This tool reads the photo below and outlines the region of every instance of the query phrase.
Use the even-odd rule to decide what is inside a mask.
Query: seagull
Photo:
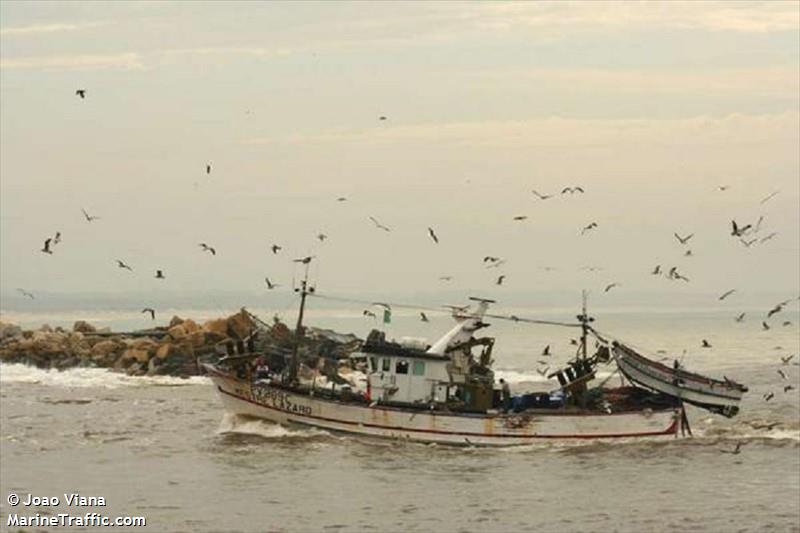
[[[680,243],[685,245],[692,238],[694,234],[692,233],[685,237],[681,237],[679,234],[675,233],[673,234]]]
[[[21,288],[19,288],[16,290],[22,294],[22,295],[31,299],[35,299],[35,296],[31,293]]]
[[[604,292],[608,292],[613,288],[619,286],[619,283],[615,282],[610,284],[605,287]]]
[[[744,235],[746,231],[752,227],[750,223],[740,229],[735,220],[732,220],[732,231],[731,235],[733,236],[740,237]]]
[[[781,360],[784,365],[788,365],[789,361],[794,358],[794,354],[792,354],[786,357],[781,357]]]
[[[723,300],[735,292],[736,292],[736,289],[732,289],[730,290],[729,290],[720,296],[718,299],[721,301]]]
[[[575,187],[567,187],[563,189],[561,194],[564,194],[568,192],[568,193],[573,194],[577,192],[581,193],[585,193],[584,192],[583,188],[577,186]]]
[[[279,286],[279,285],[272,283],[268,277],[265,277],[265,281],[269,290],[271,290]]]
[[[420,312],[420,318],[422,322],[429,322],[429,320],[427,316],[424,312]]]
[[[549,369],[549,366],[544,367],[546,368],[536,370],[538,374],[544,377],[546,376]]]
[[[543,195],[536,191],[537,190],[532,190],[532,193],[539,198],[539,199],[544,200],[548,199],[552,197],[552,195]]]
[[[207,251],[211,253],[212,255],[216,255],[216,252],[214,248],[209,246],[205,243],[200,243],[199,246],[204,250],[202,251]]]
[[[689,249],[685,251],[684,256],[692,256],[693,254],[691,249]]]
[[[162,270],[156,270],[155,278],[158,279],[165,279],[165,276]]]
[[[209,163],[206,164],[206,174],[209,175],[210,175],[212,169],[212,165],[210,161]]]
[[[309,264],[314,256],[308,256],[306,257],[292,260],[295,262],[305,264]]]
[[[523,221],[527,219],[528,217],[529,216],[520,215],[518,216],[514,216],[513,219],[515,221]]]
[[[772,392],[770,392],[765,394],[761,397],[767,402],[768,402],[774,397],[774,393]]]
[[[740,238],[740,242],[746,247],[748,248],[758,241],[758,238],[750,239],[752,240],[747,240],[743,238]]]
[[[783,389],[784,393],[788,392],[792,390],[794,390],[795,387],[791,385],[785,385]]]
[[[329,237],[327,235],[323,233],[319,233],[317,236],[317,237],[320,241],[321,242],[325,242],[323,241]]]
[[[723,186],[718,186],[718,189],[721,191],[725,191],[731,186],[725,185],[721,185]]]
[[[345,197],[338,197],[337,200],[337,202],[342,202],[347,201],[347,198]]]
[[[128,265],[121,260],[118,259],[116,260],[119,268],[128,269],[126,270],[133,271],[133,269]]]
[[[763,243],[775,237],[778,233],[779,232],[773,232],[768,235],[760,239],[759,243]]]
[[[770,326],[764,321],[762,321],[762,329],[765,331],[770,329]]]
[[[764,217],[765,216],[761,215],[756,223],[755,227],[753,229],[753,233],[756,233],[760,232],[762,221],[763,223]]]
[[[593,222],[583,228],[581,232],[581,235],[585,234],[588,231],[594,228],[598,227],[598,224],[595,222]]]
[[[782,371],[784,370],[778,369],[777,372],[781,377],[784,381],[785,380],[787,379],[787,375]]]
[[[719,450],[723,453],[732,454],[737,454],[741,453],[741,448],[743,444],[742,442],[738,442],[736,445],[734,450]]]
[[[496,283],[496,285],[502,285],[503,282],[506,276],[507,275],[501,275],[497,278]]]
[[[364,310],[362,314],[364,316],[368,316],[374,318],[376,318],[376,314],[373,312],[369,310]]]
[[[653,275],[659,275],[661,272],[661,265],[656,265],[656,266],[652,272],[650,273]]]
[[[277,254],[282,248],[281,246],[274,244],[271,247],[273,254]]]
[[[782,326],[787,327],[785,326],[789,326],[791,325],[791,321],[784,321],[782,324]]]
[[[378,220],[371,216],[369,216],[369,219],[373,222],[376,227],[383,230],[387,232],[388,232],[392,231],[386,226],[381,224]]]
[[[81,98],[81,99],[85,99],[86,95],[86,89],[77,89],[75,93],[75,95]]]
[[[47,238],[44,243],[43,247],[40,251],[44,253],[51,254],[53,254],[52,250],[50,249],[50,245],[52,241],[52,238]]]
[[[602,267],[592,266],[583,266],[582,268],[581,266],[581,270],[591,272],[595,272],[603,270],[603,268]]]
[[[490,256],[486,256],[483,258],[483,262],[485,263],[489,262],[494,263],[500,260],[500,258],[498,257]]]
[[[778,194],[781,191],[775,191],[760,201],[760,205],[761,203],[762,205]]]
[[[713,346],[705,339],[703,339],[702,342],[701,347],[704,348],[710,348]]]
[[[86,220],[89,222],[91,222],[97,219],[99,219],[100,218],[96,216],[92,216],[87,213],[85,209],[82,208],[82,211]]]
[[[439,242],[439,240],[436,234],[432,228],[430,227],[428,227],[428,231],[430,236],[433,240],[434,242],[438,244]]]
[[[550,350],[550,345],[547,345],[542,352],[541,356],[549,356],[551,355]]]
[[[441,276],[440,275],[439,280],[444,281],[450,281],[454,278],[451,276]]]
[[[140,312],[143,313],[150,313],[151,317],[151,320],[155,320],[155,310],[152,308],[147,307],[149,308],[145,308]]]
[[[502,265],[506,263],[506,259],[497,259],[499,260],[493,262],[486,266],[486,268],[497,268]]]
[[[743,312],[735,318],[735,321],[740,323],[741,322],[743,321],[746,314],[746,313]]]
[[[777,313],[782,311],[784,305],[789,302],[782,302],[778,304],[768,312],[767,317],[768,318]]]
[[[387,119],[387,117],[385,116],[380,116],[379,119],[379,121],[386,121]]]
[[[55,245],[59,244],[61,241],[61,235],[60,231],[57,231],[54,237],[53,243],[51,244]]]

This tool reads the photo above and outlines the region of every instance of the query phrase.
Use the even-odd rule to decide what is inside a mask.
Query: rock
[[[133,342],[131,346],[134,349],[147,351],[150,355],[154,354],[158,348],[158,343],[148,338],[140,339]]]
[[[91,349],[91,358],[100,366],[111,366],[117,361],[117,354],[121,352],[124,348],[124,344],[119,341],[111,340],[104,340],[94,344]]]
[[[51,333],[53,332],[53,328],[48,324],[43,324],[39,329],[38,331],[47,333]]]
[[[0,320],[0,341],[17,337],[21,337],[23,333],[22,329],[18,326],[13,324],[2,322]]]
[[[116,369],[128,368],[135,363],[143,363],[144,367],[139,368],[146,368],[146,366],[149,361],[150,356],[146,350],[141,350],[130,348],[123,352],[121,356],[117,360],[114,366]]]
[[[228,327],[226,319],[217,319],[213,320],[209,320],[203,324],[203,328],[206,332],[213,333],[223,338],[227,337]]]
[[[155,359],[162,360],[169,356],[173,349],[173,344],[167,343],[158,347],[153,358],[151,361]]]
[[[187,333],[190,334],[200,330],[201,328],[197,323],[190,319],[187,319],[182,322],[181,326],[183,326]]]
[[[204,331],[200,330],[191,333],[186,337],[185,341],[189,343],[192,347],[197,348],[204,346],[206,343],[206,335]]]
[[[97,328],[85,321],[79,320],[74,323],[73,327],[73,331],[77,332],[86,333],[93,333],[97,332]]]
[[[171,327],[182,324],[184,320],[176,315],[174,316],[173,316],[169,323],[169,327]]]
[[[168,331],[170,337],[174,340],[180,340],[186,337],[187,335],[186,329],[184,328],[182,324],[181,324],[170,327]]]
[[[238,313],[227,318],[228,332],[229,336],[239,339],[243,339],[250,335],[255,328],[255,324],[248,314],[243,310]]]

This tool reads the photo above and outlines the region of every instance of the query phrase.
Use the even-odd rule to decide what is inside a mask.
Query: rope
[[[392,307],[421,311],[438,312],[447,312],[447,306],[431,307],[411,304],[387,302],[379,302],[325,295],[314,292],[308,295],[325,300],[336,301],[347,303],[352,303],[369,306],[381,304],[389,305]],[[487,314],[482,316],[490,318],[530,324],[559,326],[566,327],[581,327],[581,324],[525,318],[512,315]],[[464,311],[459,315],[467,317],[477,317],[477,316]]]

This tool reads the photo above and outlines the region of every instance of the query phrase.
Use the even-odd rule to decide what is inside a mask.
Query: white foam
[[[217,433],[220,434],[233,433],[258,436],[269,439],[277,439],[291,437],[312,437],[329,434],[325,431],[316,429],[305,429],[293,430],[280,425],[263,420],[244,417],[239,415],[225,413],[220,423]]]
[[[44,369],[22,364],[0,364],[0,383],[27,383],[58,387],[88,388],[93,387],[106,388],[160,386],[186,386],[204,384],[209,382],[208,378],[201,376],[196,376],[185,379],[169,376],[135,377],[101,368],[74,368],[61,371],[53,369]]]

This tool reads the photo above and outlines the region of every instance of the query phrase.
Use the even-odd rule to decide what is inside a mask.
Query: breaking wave
[[[163,386],[184,386],[209,384],[208,378],[201,376],[196,376],[188,378],[181,378],[170,376],[147,376],[135,377],[102,368],[72,368],[61,371],[54,369],[41,369],[36,367],[18,363],[11,364],[0,364],[0,383],[25,383],[59,387],[86,388],[105,388]]]
[[[233,434],[250,435],[257,436],[267,439],[304,438],[311,438],[330,435],[324,430],[310,428],[306,429],[292,429],[260,419],[227,413],[225,413],[220,423],[220,426],[217,431],[218,435]]]

